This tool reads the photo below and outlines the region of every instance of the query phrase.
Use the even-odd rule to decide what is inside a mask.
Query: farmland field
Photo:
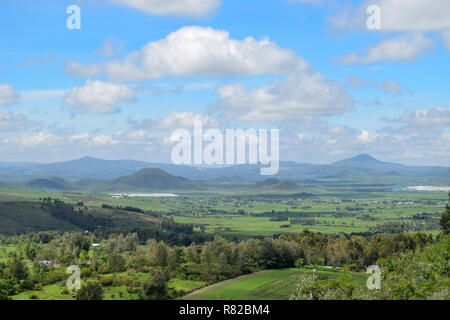
[[[281,193],[277,195],[252,194],[248,193],[243,195],[235,194],[221,195],[213,194],[184,193],[176,198],[127,198],[117,199],[107,194],[87,194],[59,193],[0,189],[0,199],[39,201],[39,199],[49,197],[67,202],[75,205],[80,202],[87,208],[99,208],[104,205],[115,207],[135,207],[160,216],[173,217],[175,222],[194,225],[194,230],[210,235],[219,235],[229,238],[241,238],[257,236],[270,236],[278,234],[294,234],[306,229],[318,232],[340,234],[363,233],[378,230],[388,223],[403,224],[404,231],[421,231],[435,235],[439,229],[438,221],[446,202],[447,194],[442,192],[395,191],[377,192],[366,192],[336,191],[313,194],[305,197],[297,193]]]
[[[339,276],[338,272],[320,270],[316,271],[301,269],[293,269],[269,270],[263,271],[252,274],[241,276],[235,279],[227,280],[198,290],[183,297],[186,300],[280,300],[288,300],[298,285],[298,275],[305,273],[310,273],[318,275],[324,278],[335,278]],[[364,285],[368,275],[362,274],[352,274],[352,281],[359,285]]]

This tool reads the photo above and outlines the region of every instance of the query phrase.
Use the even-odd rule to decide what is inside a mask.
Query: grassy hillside
[[[303,273],[313,273],[324,279],[339,277],[340,272],[330,271],[318,271],[314,272],[311,270],[291,268],[289,269],[267,270],[247,275],[242,276],[205,287],[183,297],[184,300],[263,300],[267,299],[274,300],[288,300],[295,290],[298,284],[298,276]],[[364,274],[355,273],[351,278],[355,284],[363,285],[368,277]]]
[[[42,209],[41,204],[36,202],[11,201],[9,202],[0,202],[0,234],[17,234],[35,231],[50,231],[54,230],[63,231],[79,230],[80,226],[70,220],[58,216],[47,210]],[[101,221],[106,227],[118,230],[140,228],[156,228],[159,220],[153,217],[147,215],[129,211],[116,209],[109,209],[93,208],[89,209],[83,208],[84,211],[83,215],[89,215],[97,221]],[[75,214],[78,210],[76,207]]]
[[[53,230],[68,231],[77,229],[77,227],[67,222],[55,218],[48,212],[42,210],[39,203],[27,202],[20,202],[13,201],[9,202],[0,202],[0,234],[11,234],[22,233],[30,231],[42,231]]]

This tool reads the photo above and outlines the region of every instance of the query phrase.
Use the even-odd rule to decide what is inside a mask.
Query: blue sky
[[[381,30],[372,31],[365,28],[367,2],[361,1],[267,0],[263,1],[195,0],[188,6],[185,0],[149,1],[138,7],[135,0],[63,1],[1,1],[0,22],[0,161],[32,161],[46,162],[66,160],[88,155],[113,159],[125,158],[166,162],[170,161],[171,131],[181,127],[189,127],[193,118],[202,119],[207,125],[221,128],[280,128],[282,138],[281,159],[303,162],[325,163],[361,153],[369,153],[383,160],[420,165],[450,165],[450,63],[450,22],[443,13],[450,12],[449,1],[435,0],[432,7],[427,1],[416,0],[407,7],[399,7],[398,0],[371,0],[381,8]],[[68,30],[66,8],[74,3],[81,8],[81,30]],[[191,38],[188,49],[183,44],[186,37]],[[418,23],[417,12],[421,12],[422,25]],[[171,42],[164,40],[172,34]]]

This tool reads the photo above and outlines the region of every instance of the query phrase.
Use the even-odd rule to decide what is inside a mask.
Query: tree
[[[446,210],[442,215],[440,220],[440,224],[444,234],[450,234],[450,202],[448,202],[446,206]],[[449,201],[450,199],[450,192],[449,194]]]
[[[21,260],[16,257],[9,261],[9,269],[11,277],[18,280],[24,280],[28,279],[28,270],[26,266]]]
[[[37,255],[38,252],[36,246],[32,244],[28,243],[26,243],[23,249],[24,256],[30,260],[34,260]]]
[[[168,291],[167,284],[167,280],[163,273],[157,273],[149,280],[145,281],[142,285],[142,289],[141,300],[163,300],[167,298]]]
[[[112,253],[109,258],[108,263],[109,271],[113,273],[117,272],[121,272],[125,270],[125,266],[126,262],[124,258],[118,253]]]
[[[88,238],[83,235],[79,233],[76,233],[71,239],[71,243],[74,247],[79,249],[79,253],[82,250],[89,251],[90,247],[90,242]]]
[[[133,234],[129,234],[124,238],[125,242],[126,250],[129,251],[135,252],[137,247],[139,243],[139,241],[138,237],[136,233],[131,233]]]
[[[103,289],[100,283],[98,282],[88,282],[87,285],[83,285],[81,289],[77,292],[76,299],[79,300],[103,300]]]
[[[168,250],[166,245],[162,242],[158,243],[157,242],[156,247],[154,253],[154,261],[155,265],[165,268],[167,266]]]
[[[223,252],[219,254],[218,263],[218,269],[219,273],[223,273],[225,272],[228,265],[228,260],[227,255]]]
[[[178,260],[178,256],[175,250],[174,251],[173,249],[169,251],[167,259],[167,265],[169,270],[174,271],[177,267],[179,263]]]
[[[364,255],[367,248],[367,243],[366,239],[360,236],[352,236],[350,240],[350,241],[347,242],[347,246],[346,251],[347,249],[349,259],[352,263],[356,264],[357,269],[362,269],[364,266]]]

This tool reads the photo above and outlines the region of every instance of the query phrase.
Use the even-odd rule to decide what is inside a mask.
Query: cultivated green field
[[[303,273],[313,273],[324,279],[339,277],[340,273],[335,271],[300,269],[290,268],[291,269],[267,270],[224,281],[198,290],[183,297],[186,300],[288,300],[298,285],[298,276]],[[353,273],[351,281],[356,285],[363,285],[367,280],[367,275],[363,273]]]

